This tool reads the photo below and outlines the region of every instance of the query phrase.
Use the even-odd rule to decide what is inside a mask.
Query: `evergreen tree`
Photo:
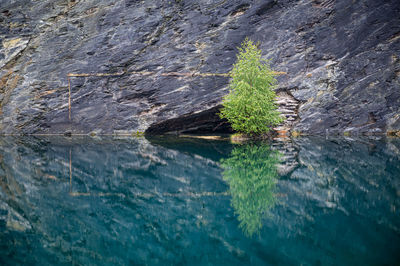
[[[232,79],[230,83],[230,93],[223,98],[223,107],[220,113],[220,118],[226,118],[231,124],[232,128],[240,133],[244,133],[250,135],[257,135],[266,133],[274,126],[282,123],[284,119],[277,110],[277,106],[275,102],[276,95],[273,89],[277,82],[274,77],[274,73],[267,62],[261,58],[261,51],[251,40],[246,39],[239,49],[239,53],[237,57],[237,61],[234,65],[233,69],[230,73]]]

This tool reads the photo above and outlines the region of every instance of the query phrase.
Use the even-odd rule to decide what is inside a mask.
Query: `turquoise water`
[[[7,265],[222,265],[400,265],[400,140],[388,139],[299,138],[289,141],[275,141],[268,143],[231,144],[225,141],[206,140],[187,138],[134,138],[0,137],[0,265]]]

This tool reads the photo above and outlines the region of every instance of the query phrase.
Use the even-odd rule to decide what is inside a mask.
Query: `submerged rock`
[[[228,78],[223,76],[164,76],[165,72],[192,73],[226,73],[231,69],[239,45],[246,36],[260,43],[264,58],[269,59],[274,69],[288,73],[279,77],[279,90],[293,96],[300,103],[293,123],[289,126],[298,132],[317,134],[334,134],[345,131],[354,134],[365,133],[372,134],[383,133],[387,130],[400,130],[400,91],[399,87],[400,59],[400,4],[397,0],[385,1],[366,0],[353,2],[343,0],[293,1],[246,1],[242,0],[226,1],[151,1],[107,0],[85,1],[46,0],[40,1],[17,0],[1,2],[0,14],[0,133],[81,133],[98,132],[106,134],[123,131],[133,132],[160,129],[159,125],[170,125],[180,121],[191,126],[163,128],[172,131],[213,130],[219,122],[203,120],[204,125],[188,122],[186,118],[197,118],[196,114],[215,112],[227,90]],[[67,78],[68,73],[116,73],[116,75],[75,76]],[[145,75],[131,74],[138,71],[146,71]],[[69,112],[69,89],[71,98]]]

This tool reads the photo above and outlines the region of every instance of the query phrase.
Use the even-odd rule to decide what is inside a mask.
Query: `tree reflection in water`
[[[262,219],[275,204],[276,202],[275,190],[278,176],[277,165],[280,160],[279,152],[271,149],[268,143],[250,143],[237,146],[233,149],[229,158],[221,160],[221,165],[223,169],[223,179],[229,183],[232,199],[231,203],[237,213],[241,228],[247,236],[251,236],[255,233],[259,232],[262,226]]]

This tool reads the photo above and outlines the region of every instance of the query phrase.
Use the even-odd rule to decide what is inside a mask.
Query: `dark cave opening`
[[[218,104],[218,106],[212,108],[198,113],[190,114],[167,120],[152,124],[144,133],[148,135],[173,134],[225,134],[234,132],[227,120],[220,118],[218,114],[222,106]]]

